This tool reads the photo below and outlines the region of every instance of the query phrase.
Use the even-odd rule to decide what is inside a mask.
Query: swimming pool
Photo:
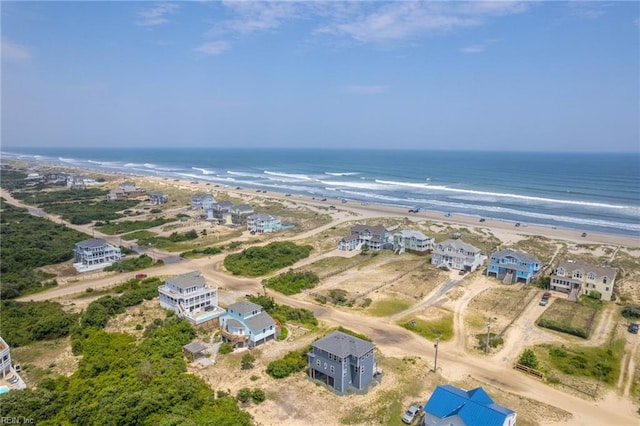
[[[0,386],[0,394],[3,394],[9,392],[9,388],[6,386]]]

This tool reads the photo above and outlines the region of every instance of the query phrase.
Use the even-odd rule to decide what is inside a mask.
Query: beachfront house
[[[122,258],[123,256],[119,247],[109,243],[105,239],[97,238],[84,240],[75,244],[74,253],[74,261],[73,265],[78,272],[84,272],[103,268],[111,265]]]
[[[421,425],[428,426],[515,426],[517,415],[515,411],[495,403],[489,395],[480,387],[468,391],[449,385],[438,385],[424,407],[424,414]]]
[[[366,244],[368,248],[374,251],[378,251],[384,248],[390,248],[389,236],[388,229],[381,225],[370,226],[362,225],[356,225],[351,228],[349,235],[342,238],[338,241],[337,248],[344,251],[349,251],[362,248]]]
[[[374,347],[372,343],[339,331],[335,331],[330,334],[312,343],[312,350],[308,353],[309,371],[309,377],[325,384],[340,394],[344,394],[350,387],[359,390],[365,390],[372,381],[376,370],[376,362],[374,352]]]
[[[186,319],[194,325],[210,328],[219,326],[219,318],[226,312],[218,306],[218,295],[217,288],[214,284],[208,283],[199,271],[194,271],[169,278],[158,288],[160,304],[161,308],[172,310],[181,317]]]
[[[242,301],[228,306],[227,311],[221,318],[221,332],[222,340],[228,343],[234,347],[247,347],[252,348],[276,337],[276,324],[271,316],[264,312],[262,306],[256,304],[248,301]]]
[[[425,254],[433,250],[434,246],[434,239],[423,234],[422,232],[413,230],[404,230],[393,234],[393,249],[395,254],[401,254],[406,251],[413,252],[419,254]]]
[[[541,260],[521,252],[508,249],[492,253],[487,267],[486,276],[492,276],[502,281],[506,284],[510,284],[518,282],[522,282],[528,284],[536,277],[542,266]]]
[[[278,217],[269,214],[261,213],[255,213],[247,216],[247,229],[252,233],[265,233],[281,231],[283,228],[281,221]]]
[[[211,209],[215,202],[214,196],[210,194],[199,193],[191,195],[191,210],[207,210]]]
[[[168,195],[165,194],[161,192],[152,192],[150,193],[149,194],[149,202],[152,204],[156,205],[160,205],[164,204],[168,202]]]
[[[210,207],[205,210],[207,215],[207,220],[216,220],[220,223],[225,224],[232,224],[231,215],[231,211],[234,207],[232,202],[228,201],[220,201],[212,203]]]
[[[486,257],[481,254],[479,249],[467,243],[460,239],[450,239],[436,244],[433,251],[431,263],[439,267],[444,267],[464,271],[475,271],[478,267],[482,265]]]
[[[231,222],[235,225],[245,225],[247,222],[247,218],[251,215],[255,213],[253,209],[250,205],[246,204],[237,205],[232,207],[230,211],[231,215]]]
[[[560,291],[569,294],[569,300],[577,300],[580,295],[585,294],[589,295],[593,292],[598,292],[601,296],[602,300],[611,300],[613,292],[617,269],[610,267],[604,267],[593,265],[583,261],[567,260],[560,260],[552,273],[550,279],[550,286],[551,290]]]

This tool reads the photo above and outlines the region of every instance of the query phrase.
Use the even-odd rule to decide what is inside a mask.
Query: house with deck
[[[247,222],[247,218],[251,215],[255,213],[253,208],[247,204],[234,205],[230,210],[231,216],[231,220],[232,224],[237,225],[245,225]]]
[[[0,337],[0,389],[2,389],[0,393],[8,392],[13,389],[24,389],[27,387],[19,373],[20,370],[18,366],[13,367],[10,351],[10,347],[2,337]]]
[[[369,249],[375,251],[379,251],[384,248],[391,248],[392,244],[389,240],[389,233],[388,229],[381,225],[368,226],[366,225],[356,225],[350,229],[350,234],[342,238],[338,241],[337,248],[344,251],[349,251],[362,248],[366,244]]]
[[[472,272],[482,265],[486,257],[482,255],[479,249],[467,243],[460,239],[449,239],[435,245],[433,250],[431,263],[439,267],[445,267],[458,270]]]
[[[111,265],[122,258],[123,256],[119,247],[109,243],[105,239],[97,238],[92,238],[75,243],[74,254],[74,260],[73,267],[79,272],[83,272],[100,269]]]
[[[538,259],[521,252],[508,249],[497,251],[490,255],[486,273],[486,276],[492,276],[502,281],[506,284],[510,284],[518,282],[529,284],[538,274],[542,267],[542,262]]]
[[[426,426],[515,426],[517,415],[515,411],[495,403],[489,395],[480,387],[468,391],[449,385],[438,385],[424,407],[424,414],[421,425]]]
[[[554,269],[550,277],[550,286],[551,290],[560,291],[569,294],[569,300],[577,300],[581,294],[589,295],[593,291],[600,293],[602,300],[610,301],[612,297],[617,272],[617,268],[597,266],[580,260],[560,260]]]
[[[340,394],[344,394],[350,387],[360,391],[366,390],[373,380],[376,369],[376,361],[374,351],[375,347],[372,343],[339,331],[335,331],[312,343],[312,348],[308,354],[309,370],[309,377],[325,384]]]
[[[191,195],[191,210],[206,210],[211,209],[214,203],[216,202],[213,195],[209,194],[201,193]]]
[[[425,254],[433,250],[434,246],[434,239],[423,234],[422,232],[414,230],[402,230],[404,231],[397,232],[393,234],[393,249],[395,254],[400,254],[406,251],[413,252],[419,254]]]
[[[205,209],[207,216],[207,220],[216,220],[222,224],[232,224],[231,215],[231,211],[233,207],[233,203],[229,201],[223,200],[224,201],[215,202],[211,204],[210,208]]]
[[[262,233],[277,232],[282,230],[283,226],[280,219],[277,217],[269,214],[263,213],[255,213],[247,216],[247,228],[250,232],[255,233]]]
[[[222,340],[228,343],[234,347],[247,347],[251,348],[275,338],[277,329],[276,323],[272,317],[265,312],[261,306],[249,301],[242,301],[228,306],[226,312],[221,318],[221,332]]]
[[[194,271],[169,278],[158,288],[160,304],[161,308],[172,310],[181,317],[186,319],[196,326],[211,328],[219,326],[219,318],[226,312],[218,306],[218,293],[216,285],[208,282],[199,271]]]

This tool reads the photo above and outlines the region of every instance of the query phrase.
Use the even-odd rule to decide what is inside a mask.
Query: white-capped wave
[[[196,170],[201,172],[202,174],[207,175],[211,175],[216,173],[215,171],[203,168],[193,167],[191,168],[194,170]]]
[[[389,186],[387,185],[376,183],[370,181],[366,182],[358,182],[352,181],[342,182],[328,181],[320,180],[319,182],[327,186],[344,188],[348,188],[363,189],[375,191],[384,190],[388,190]]]
[[[263,178],[263,175],[261,174],[252,173],[242,172],[231,171],[227,171],[226,173],[232,175],[248,177],[261,178]]]
[[[629,206],[608,204],[604,203],[591,202],[559,199],[520,195],[521,194],[501,193],[453,188],[445,186],[416,183],[379,180],[375,181],[379,183],[394,186],[417,188],[425,190],[431,190],[488,196],[523,200],[528,201],[544,202],[591,207],[618,209],[625,209],[631,207]]]
[[[58,157],[58,160],[62,162],[69,163],[76,163],[80,161],[72,158]]]
[[[356,172],[325,172],[326,175],[337,176],[352,176],[357,175],[360,173]]]
[[[299,180],[313,180],[313,178],[307,175],[301,174],[292,174],[288,173],[276,172],[266,171],[266,169],[263,173],[270,176],[275,176],[285,178],[289,178]]]

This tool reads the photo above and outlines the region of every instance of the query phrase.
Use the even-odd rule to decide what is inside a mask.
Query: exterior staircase
[[[503,284],[511,284],[513,279],[513,272],[508,272],[503,279]]]

